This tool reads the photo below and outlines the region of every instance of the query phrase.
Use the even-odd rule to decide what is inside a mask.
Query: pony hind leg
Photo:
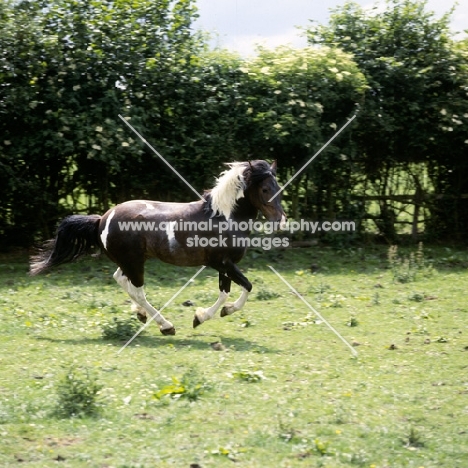
[[[219,295],[217,301],[210,307],[205,309],[200,307],[196,310],[193,321],[193,328],[195,328],[205,321],[213,318],[218,309],[224,304],[228,297],[230,291],[231,279],[227,276],[220,272],[219,275]]]
[[[124,290],[127,294],[129,293],[128,286],[128,279],[123,273],[119,266],[113,276],[115,280]],[[132,303],[131,308],[132,312],[136,313],[138,320],[143,323],[146,323],[148,318],[145,310],[140,306],[130,297]]]
[[[120,266],[115,273],[114,278],[129,295],[132,301],[136,306],[140,311],[140,309],[145,313],[145,317],[149,315],[157,322],[163,335],[175,335],[175,329],[172,323],[164,318],[164,316],[158,311],[147,301],[144,289],[142,278],[137,277],[132,280],[128,276],[124,274]],[[137,286],[133,283],[140,284],[140,286]]]
[[[226,303],[222,309],[219,316],[224,317],[233,314],[233,313],[242,309],[247,301],[249,293],[250,292],[246,289],[242,288],[242,292],[240,296],[235,302],[231,303]]]

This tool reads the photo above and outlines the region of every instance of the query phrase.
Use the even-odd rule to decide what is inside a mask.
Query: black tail
[[[47,241],[41,251],[35,256],[31,258],[30,269],[30,274],[35,275],[55,266],[72,261],[83,255],[88,253],[95,247],[99,246],[98,239],[98,227],[101,216],[95,215],[83,216],[85,215],[73,215],[64,219],[58,227],[55,239]]]

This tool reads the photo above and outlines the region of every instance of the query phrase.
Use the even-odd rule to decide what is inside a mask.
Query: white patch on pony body
[[[170,248],[171,247],[177,242],[175,238],[175,229],[174,229],[177,222],[175,221],[171,221],[173,222],[168,223],[166,227],[166,233],[168,240]]]
[[[144,205],[145,203],[147,209],[150,210],[155,210],[156,208],[151,204],[147,202],[144,202]]]
[[[236,204],[237,200],[243,197],[245,189],[244,172],[246,168],[245,164],[237,162],[229,163],[230,169],[223,172],[217,180],[215,187],[211,190],[211,197],[212,207],[214,215],[219,214],[223,215],[227,219],[229,219]]]
[[[107,219],[106,222],[104,230],[102,231],[100,235],[101,241],[105,249],[107,248],[107,239],[109,232],[109,230],[110,222],[115,214],[115,210],[113,210]]]

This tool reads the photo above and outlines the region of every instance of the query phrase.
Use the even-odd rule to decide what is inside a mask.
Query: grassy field
[[[324,247],[270,252],[251,251],[241,265],[255,288],[243,312],[192,328],[194,308],[181,305],[189,299],[197,306],[210,306],[217,297],[217,276],[207,268],[163,314],[176,325],[177,336],[164,338],[154,324],[118,355],[124,340],[103,337],[116,317],[128,324],[130,306],[128,298],[112,279],[114,265],[104,258],[91,258],[56,269],[44,277],[27,277],[27,258],[21,255],[0,257],[0,466],[38,467],[224,467],[461,467],[468,467],[468,307],[466,299],[468,279],[468,256],[466,250],[424,247],[424,265],[420,259],[409,265],[388,262],[386,246],[336,250]],[[159,309],[196,271],[147,262],[147,292],[149,300]],[[359,354],[357,358],[266,266],[272,265],[350,342]],[[65,406],[87,393],[96,414],[68,417]],[[406,258],[415,247],[396,254]]]

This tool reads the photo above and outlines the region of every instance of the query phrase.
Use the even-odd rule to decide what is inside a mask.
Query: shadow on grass
[[[186,338],[181,338],[150,336],[139,336],[129,345],[129,349],[136,346],[153,349],[170,346],[176,349],[190,348],[196,350],[205,350],[213,351],[211,344],[214,342],[221,341],[225,348],[232,351],[241,352],[274,353],[278,353],[279,350],[259,344],[257,342],[238,337],[222,337],[219,341],[219,335],[200,335],[200,337]],[[89,338],[91,337],[57,339],[38,335],[35,339],[52,343],[77,346],[86,345],[99,345],[106,346],[110,345],[116,348],[116,352],[124,346],[127,341],[123,340],[106,340],[101,337]]]

